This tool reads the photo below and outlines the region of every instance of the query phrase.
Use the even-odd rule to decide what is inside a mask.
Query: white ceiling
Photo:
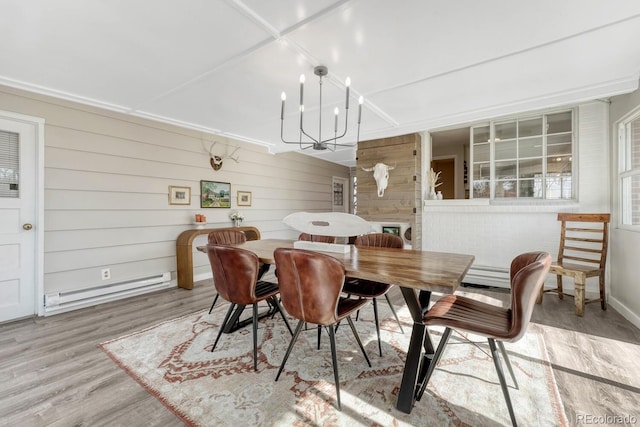
[[[352,81],[350,125],[356,121],[358,95],[365,98],[360,139],[365,140],[462,124],[490,117],[606,97],[636,90],[640,73],[640,2],[636,0],[520,0],[463,0],[447,1],[425,0],[240,0],[108,0],[0,0],[0,84],[7,85],[264,145],[274,153],[299,148],[280,142],[280,93],[286,90],[285,137],[297,139],[299,75],[305,73],[305,126],[312,135],[317,135],[318,78],[312,74],[314,65],[326,65],[330,70],[323,86],[323,121],[331,130],[323,129],[323,137],[333,132],[332,108],[344,108],[344,81],[349,75]],[[304,151],[347,166],[355,165],[355,149],[349,148],[335,151]],[[354,142],[356,128],[352,126],[344,140]]]

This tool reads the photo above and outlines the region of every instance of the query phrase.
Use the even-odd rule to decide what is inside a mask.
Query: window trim
[[[617,185],[618,189],[618,198],[617,203],[619,213],[617,223],[619,228],[630,231],[640,232],[640,224],[633,224],[632,219],[633,211],[631,194],[629,194],[629,198],[625,200],[625,186],[624,179],[636,176],[640,176],[640,164],[633,169],[631,160],[632,154],[631,145],[627,140],[627,129],[633,121],[640,120],[640,108],[639,106],[617,122],[616,130],[618,143]],[[632,223],[624,223],[625,219],[627,219],[627,215],[631,216],[628,220]],[[625,203],[629,203],[630,207],[625,211]],[[629,193],[632,189],[628,189]]]

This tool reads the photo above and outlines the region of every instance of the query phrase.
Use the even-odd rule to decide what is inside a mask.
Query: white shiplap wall
[[[180,232],[191,228],[195,213],[205,213],[211,228],[232,226],[227,214],[238,208],[246,215],[243,225],[257,226],[264,238],[293,238],[298,234],[281,223],[282,218],[294,211],[332,211],[332,176],[349,177],[348,168],[295,153],[272,155],[263,147],[194,131],[0,86],[0,109],[45,118],[45,183],[44,294],[92,287],[150,276],[170,271],[175,279],[175,241]],[[231,182],[232,209],[199,209],[200,180]],[[240,164],[226,159],[221,171],[213,171],[203,144],[208,147],[213,139],[234,146],[239,144]],[[188,186],[192,191],[191,206],[168,205],[169,185]],[[206,256],[197,253],[194,259],[196,277],[211,274]],[[237,190],[252,192],[252,206],[237,208],[235,197]],[[103,282],[100,273],[101,268],[111,268],[111,279]],[[217,154],[225,149],[219,143],[213,150]]]

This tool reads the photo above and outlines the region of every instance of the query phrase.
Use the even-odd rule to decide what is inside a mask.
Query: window
[[[640,226],[640,112],[637,112],[634,116],[620,124],[618,129],[619,143],[619,171],[621,214],[621,225]]]
[[[574,139],[573,118],[573,110],[506,120],[492,121],[487,124],[472,126],[470,130],[472,169],[472,198],[502,199],[504,198],[560,200],[573,198],[573,143]]]

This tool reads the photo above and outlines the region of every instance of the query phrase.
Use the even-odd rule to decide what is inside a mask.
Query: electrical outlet
[[[109,267],[101,270],[101,276],[102,280],[107,280],[111,278],[110,271]]]

